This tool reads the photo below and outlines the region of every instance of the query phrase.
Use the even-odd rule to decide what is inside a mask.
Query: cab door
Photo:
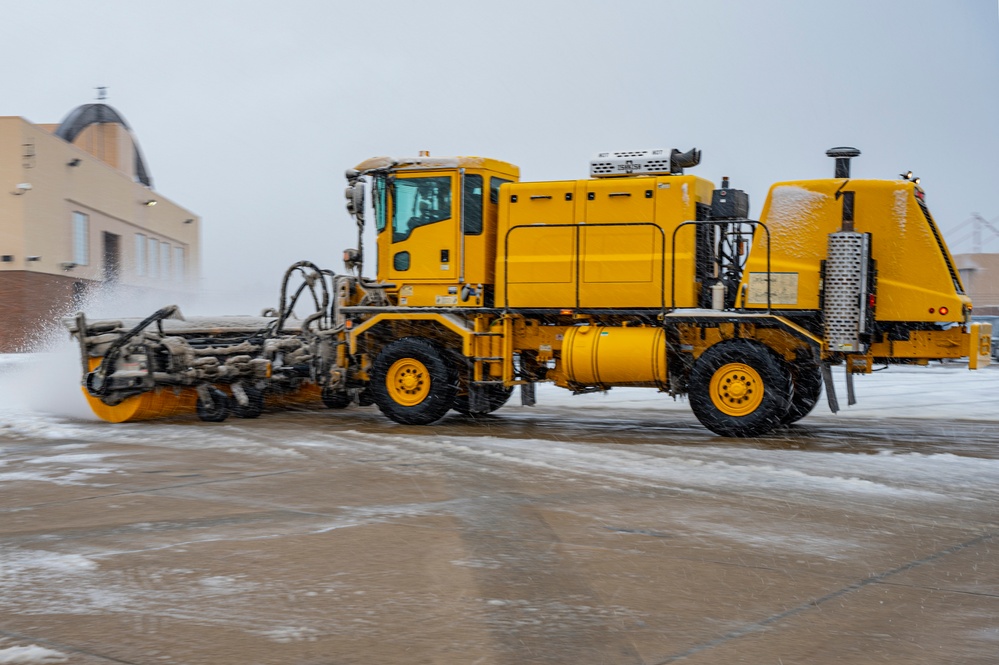
[[[455,199],[455,173],[446,171],[421,171],[413,174],[398,173],[391,183],[391,228],[385,230],[391,233],[388,267],[389,280],[402,283],[418,281],[427,282],[458,282],[460,259],[458,251],[457,203]]]

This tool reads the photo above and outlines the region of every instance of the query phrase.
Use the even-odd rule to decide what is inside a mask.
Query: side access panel
[[[663,306],[666,237],[663,229],[655,224],[656,199],[656,180],[652,178],[591,180],[584,183],[586,192],[579,234],[580,257],[579,308],[642,308]]]
[[[520,183],[502,190],[500,231],[498,241],[502,244],[498,268],[498,288],[502,297],[498,298],[497,305],[525,308],[558,308],[573,307],[576,300],[576,274],[577,236],[575,226],[577,181],[539,183]],[[506,223],[501,219],[506,210]]]

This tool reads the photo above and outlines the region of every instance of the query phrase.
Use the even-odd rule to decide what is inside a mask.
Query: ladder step
[[[504,359],[502,356],[497,356],[493,357],[472,357],[473,361],[500,361]]]

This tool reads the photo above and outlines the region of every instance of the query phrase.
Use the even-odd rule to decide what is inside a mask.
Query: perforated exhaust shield
[[[607,152],[598,153],[590,162],[590,175],[595,178],[615,176],[638,175],[671,174],[671,154],[669,150],[663,149],[644,150]]]
[[[855,232],[829,233],[824,283],[824,300],[825,338],[828,350],[851,353],[866,353],[866,344],[861,343],[861,334],[867,328],[866,313],[866,298],[869,291],[868,272],[870,246],[869,235]]]

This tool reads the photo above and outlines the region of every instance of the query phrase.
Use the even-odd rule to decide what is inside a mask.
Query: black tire
[[[321,399],[324,405],[330,409],[342,409],[348,407],[352,401],[351,397],[347,391],[335,391],[327,386],[322,389],[321,394]]]
[[[231,410],[232,414],[240,418],[256,418],[260,416],[263,410],[264,402],[264,392],[255,388],[243,388],[249,403],[245,406],[239,404],[235,397],[231,398]]]
[[[403,424],[427,425],[441,419],[454,404],[458,388],[457,372],[453,365],[446,361],[446,354],[438,345],[424,338],[410,337],[395,341],[384,348],[374,361],[371,372],[372,379],[368,389],[374,402],[385,415],[396,422]]]
[[[363,407],[370,406],[375,404],[373,397],[370,390],[366,387],[361,389],[357,393],[357,401],[359,406]]]
[[[688,391],[692,410],[703,425],[719,435],[733,437],[751,437],[764,435],[782,424],[782,419],[789,409],[791,397],[791,377],[785,362],[760,343],[748,340],[737,339],[719,343],[711,347],[697,359],[691,372]]]
[[[473,412],[470,408],[469,403],[468,393],[459,395],[455,398],[454,410],[464,415],[485,415],[493,412],[505,405],[511,396],[513,391],[513,387],[506,387],[498,385],[488,385],[481,388],[485,393],[485,400],[486,404],[485,408],[480,408]]]
[[[196,411],[198,416],[202,421],[209,422],[221,422],[227,419],[230,409],[229,410],[230,399],[228,395],[219,389],[211,386],[208,390],[213,404],[209,405],[199,398],[196,405]]]
[[[790,367],[793,389],[789,408],[782,420],[783,425],[790,425],[805,417],[814,409],[817,404],[823,388],[823,381],[820,366],[810,362],[794,362]]]

